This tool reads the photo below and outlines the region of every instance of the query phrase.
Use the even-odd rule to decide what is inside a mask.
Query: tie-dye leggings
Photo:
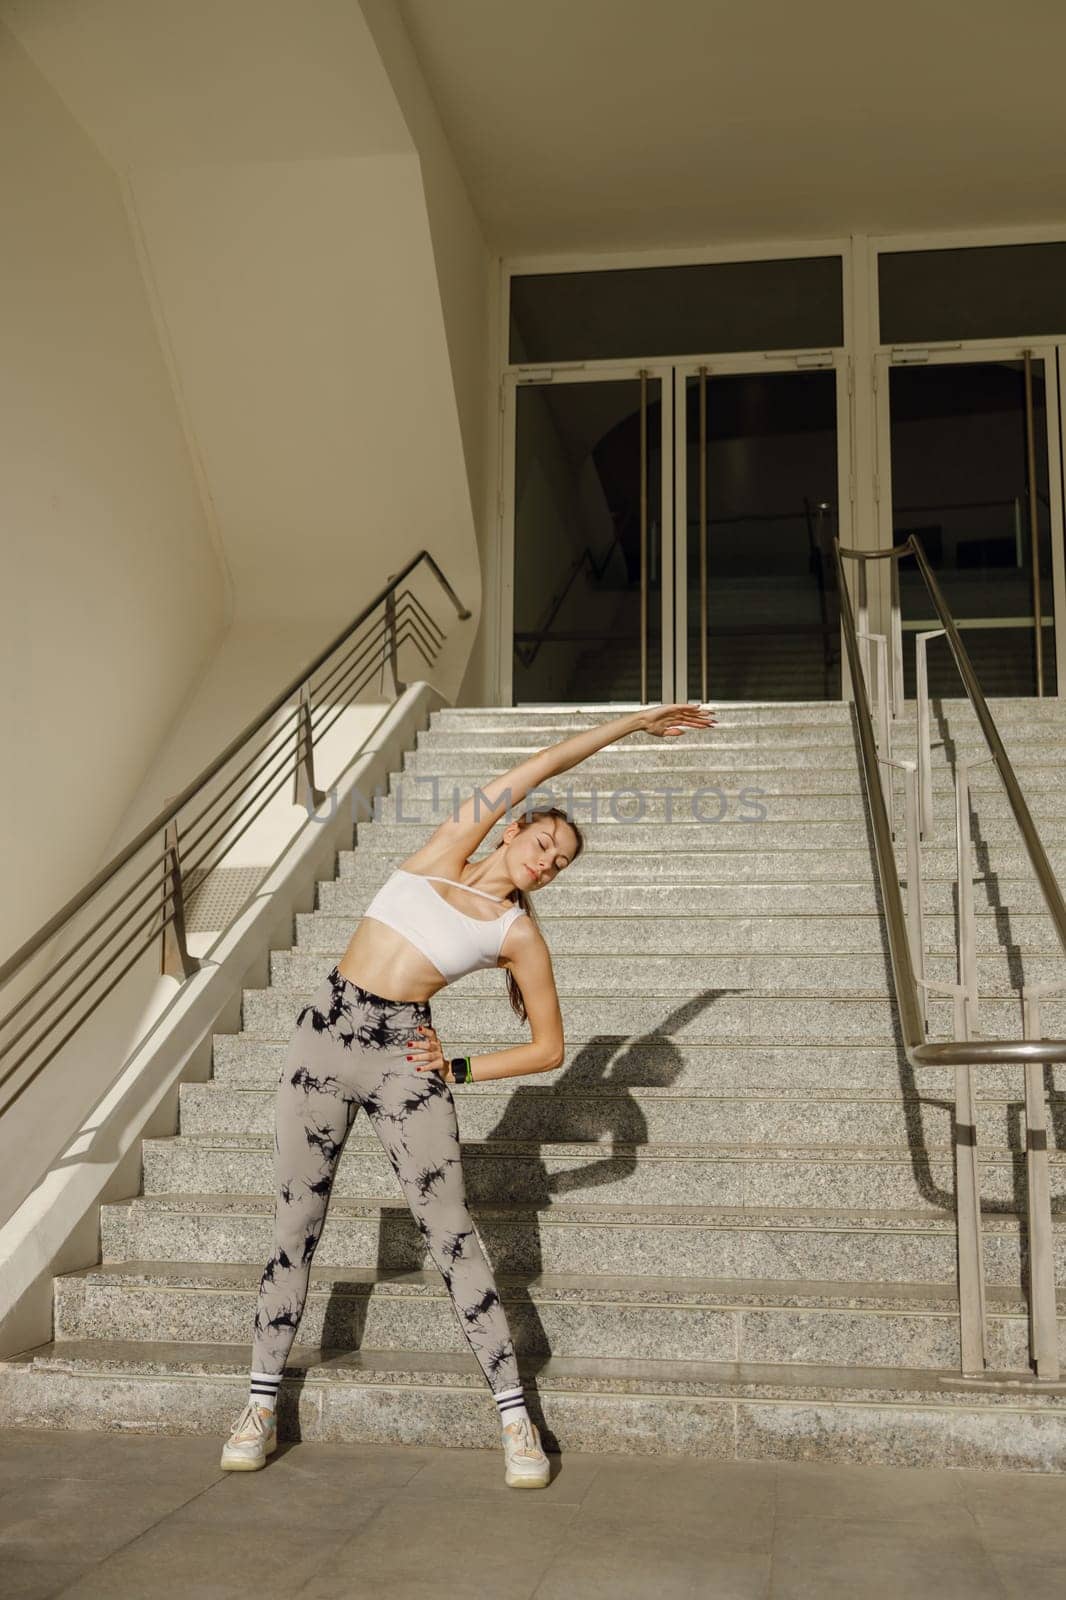
[[[276,1211],[274,1249],[261,1278],[254,1324],[252,1371],[268,1374],[282,1373],[303,1311],[312,1259],[323,1227],[337,1163],[360,1106],[365,1109],[397,1175],[420,1232],[450,1294],[460,1326],[494,1394],[520,1385],[513,1343],[495,1282],[467,1207],[456,1114],[450,1087],[437,1072],[418,1073],[405,1048],[418,1026],[432,1023],[429,1002],[399,1002],[376,995],[345,978],[334,967],[307,1005],[300,1010],[278,1082],[275,1134]]]

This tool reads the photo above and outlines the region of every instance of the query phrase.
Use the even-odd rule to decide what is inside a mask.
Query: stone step
[[[549,722],[585,719],[588,723],[599,723],[643,709],[638,696],[627,702],[613,696],[600,701],[590,697],[580,702],[528,702],[513,706],[443,706],[430,712],[430,725],[457,725],[520,726],[527,722]],[[852,714],[850,704],[843,700],[801,699],[784,701],[765,698],[758,699],[720,699],[712,703],[718,711],[757,722],[760,718],[801,720],[815,718],[848,720]],[[1031,702],[1016,698],[1000,704],[1022,706]],[[685,703],[698,704],[698,695],[692,694]],[[1032,704],[1053,704],[1050,700],[1038,702]],[[943,701],[945,706],[961,702]]]
[[[605,994],[615,987],[621,992],[689,995],[709,988],[760,993],[816,994],[891,993],[891,968],[886,953],[806,955],[722,951],[703,956],[682,949],[670,954],[640,953],[553,953],[552,966],[559,994]],[[1030,984],[1060,979],[1066,987],[1066,961],[1062,952],[1021,956],[1013,949],[977,956],[977,977],[980,996],[1008,993],[1023,982]],[[296,995],[314,990],[342,953],[346,939],[331,953],[276,951],[270,957],[271,986]],[[465,995],[499,993],[501,972],[494,967],[464,975],[461,992]],[[931,982],[956,982],[956,956],[944,953],[927,956],[926,975]]]
[[[653,1035],[683,1042],[777,1044],[786,1041],[821,1043],[890,1043],[895,1039],[896,1015],[894,1002],[884,992],[850,996],[762,995],[712,990],[688,998],[672,993],[659,997],[647,986],[640,996],[559,992],[568,1044],[613,1040],[619,1048],[630,1038]],[[435,1029],[449,1044],[449,1054],[479,1053],[485,1035],[508,1046],[529,1041],[528,1027],[511,1008],[501,981],[498,993],[475,994],[464,990],[465,976],[431,998],[431,1013]],[[310,999],[309,994],[271,990],[243,990],[243,1032],[262,1038],[290,1038],[298,1009]],[[978,1036],[999,1039],[1022,1038],[1020,1000],[981,997]],[[929,1038],[936,1040],[955,1037],[950,1001],[931,1000],[928,1009]],[[1066,1038],[1066,1000],[1044,1000],[1042,1012],[1044,1037]]]
[[[521,1365],[546,1449],[753,1459],[802,1459],[1061,1471],[1066,1461],[1066,1423],[1062,1387],[1000,1392],[961,1386],[947,1373],[898,1368],[796,1367],[730,1362],[551,1358]],[[223,1438],[247,1398],[247,1354],[245,1345],[149,1344],[116,1340],[74,1340],[45,1345],[0,1365],[0,1423],[16,1427],[108,1428],[165,1434],[210,1433]],[[316,1350],[295,1349],[278,1405],[282,1438],[498,1448],[499,1426],[481,1371],[468,1353]]]
[[[642,755],[688,747],[690,755],[705,754],[721,749],[773,749],[786,752],[833,746],[853,753],[855,749],[853,726],[847,721],[824,723],[820,720],[804,723],[740,724],[721,719],[714,729],[689,729],[682,735],[663,738],[643,732],[633,732],[600,747],[583,764],[625,748]],[[417,753],[455,751],[479,755],[506,754],[508,766],[517,758],[561,741],[575,731],[539,724],[497,729],[461,730],[437,727],[417,732],[415,749]]]
[[[552,1356],[587,1360],[638,1359],[878,1366],[890,1361],[912,1367],[957,1370],[960,1363],[958,1308],[954,1291],[942,1285],[851,1284],[684,1279],[543,1273],[529,1283],[521,1277],[499,1276],[497,1284],[518,1356]],[[237,1345],[250,1338],[261,1268],[258,1264],[130,1262],[69,1272],[55,1279],[55,1339],[149,1341],[165,1330],[172,1341]],[[313,1268],[295,1348],[464,1353],[468,1348],[437,1269],[391,1275],[376,1269]],[[1028,1364],[1028,1320],[1024,1298],[1010,1289],[989,1289],[987,1331],[990,1366],[1024,1370]],[[1066,1318],[1059,1339],[1066,1362]]]
[[[663,853],[705,851],[765,852],[827,850],[869,851],[869,828],[865,815],[848,819],[832,817],[785,820],[778,817],[771,801],[750,796],[739,799],[723,793],[674,799],[672,819],[650,815],[642,797],[619,796],[616,817],[609,798],[597,819],[582,815],[576,806],[571,812],[578,825],[595,830],[595,839],[587,837],[581,860],[606,852],[640,852],[652,848]],[[406,816],[404,821],[375,820],[356,824],[357,856],[391,853],[410,854],[422,847],[427,833],[451,814],[447,806],[426,819]],[[981,810],[972,824],[974,843],[994,845],[998,857],[1005,846],[1022,856],[1019,826],[1009,810],[993,815]],[[942,805],[934,815],[931,834],[923,843],[923,864],[931,849],[956,851],[954,810]],[[1033,811],[1045,847],[1066,850],[1066,815],[1039,816]]]
[[[942,1210],[954,1206],[954,1159],[951,1147],[917,1139],[909,1148],[897,1126],[897,1144],[867,1145],[812,1139],[794,1146],[746,1143],[654,1144],[622,1139],[565,1143],[514,1138],[463,1141],[463,1170],[468,1201],[488,1205],[502,1193],[519,1203],[547,1208],[557,1196],[574,1198],[592,1190],[611,1204],[752,1206],[920,1209]],[[266,1197],[275,1193],[273,1135],[213,1135],[194,1138],[179,1136],[144,1140],[144,1194],[220,1193]],[[366,1199],[392,1193],[401,1204],[404,1194],[376,1134],[352,1133],[346,1141],[332,1195]],[[985,1205],[1016,1208],[1025,1192],[1025,1158],[1018,1153],[992,1147],[981,1150],[981,1194]],[[1066,1153],[1050,1153],[1052,1203],[1066,1201]]]
[[[759,696],[769,704],[792,704],[798,694],[814,704],[826,688],[822,665],[813,662],[803,649],[785,650],[785,636],[775,635],[773,639],[774,660],[771,667],[764,656],[749,656],[745,663],[721,678],[719,684],[723,691],[719,704],[745,693]],[[583,690],[588,689],[595,698],[610,702],[639,705],[641,692],[639,662],[634,662],[630,671],[620,675],[592,659],[582,662],[573,676]],[[690,671],[690,681],[698,685],[698,670]],[[649,696],[657,678],[657,668],[652,674]],[[822,704],[836,704],[835,700],[823,699]]]
[[[762,847],[762,825],[754,826],[746,841],[733,848],[709,827],[696,824],[687,830],[636,825],[631,844],[613,836],[622,832],[622,825],[612,825],[609,838],[598,828],[588,829],[585,848],[573,869],[575,877],[626,880],[633,884],[668,880],[712,884],[733,883],[855,881],[874,874],[872,846],[834,848],[815,843],[819,831],[811,825],[812,841],[804,847],[775,850]],[[359,851],[339,851],[339,878],[378,884],[420,846],[423,837],[417,836],[385,849],[376,837],[359,842]],[[994,873],[999,878],[1026,877],[1032,870],[1027,852],[1021,843],[1001,843],[992,848],[975,838],[971,847],[972,871],[977,880]],[[955,845],[923,845],[921,862],[923,881],[956,879]],[[1048,839],[1044,845],[1053,872],[1066,878],[1066,845]],[[897,871],[902,875],[906,868],[906,846],[896,843]],[[476,862],[490,856],[494,846],[482,846],[468,858]]]
[[[665,750],[636,745],[629,739],[604,747],[548,781],[546,785],[561,792],[571,783],[577,789],[665,784],[671,782],[696,787],[725,779],[736,782],[736,773],[796,773],[813,767],[838,774],[861,773],[856,741],[817,745],[807,740],[787,747],[769,739],[764,742],[695,742],[704,735],[674,739]],[[457,749],[418,749],[408,753],[401,768],[406,779],[417,774],[428,781],[435,776],[482,784],[518,765],[544,746],[492,746],[483,750],[471,743]],[[1062,764],[1056,760],[1061,744],[1042,738],[1004,740],[1008,756],[1024,784],[1030,771]],[[939,744],[932,749],[932,769],[947,770],[950,758],[982,759],[989,756],[987,744],[977,735],[972,739],[958,739],[949,751]],[[893,756],[900,758],[917,758],[913,741],[893,740]]]
[[[524,705],[513,707],[441,707],[430,712],[430,727],[466,729],[495,728],[525,729],[538,724],[567,733],[642,709],[636,701],[627,706],[612,700],[598,704],[587,702],[581,706]],[[727,720],[742,723],[774,723],[837,722],[851,725],[853,713],[849,702],[824,700],[800,702],[711,700],[706,703],[714,708],[720,724]],[[988,706],[997,725],[1016,718],[1066,723],[1066,703],[1055,698],[988,697]],[[969,698],[934,697],[930,705],[933,725],[960,717],[977,722]],[[917,721],[916,700],[905,700],[897,721],[913,724]],[[687,698],[689,703],[700,703],[695,693]]]
[[[722,813],[722,821],[742,821],[746,827],[762,820],[787,821],[851,820],[868,814],[860,777],[828,766],[784,773],[777,769],[684,773],[679,780],[651,784],[640,774],[628,774],[626,783],[577,782],[568,786],[555,781],[537,788],[529,809],[556,804],[586,826],[605,826],[627,821],[666,821],[667,814],[677,822],[692,822]],[[399,774],[392,779],[388,793],[367,793],[352,805],[353,828],[381,822],[419,820],[427,829],[455,813],[461,803],[489,782],[489,775],[481,772],[464,775],[444,774],[427,782],[421,775]],[[1063,768],[1046,765],[1027,769],[1019,778],[1032,812],[1040,820],[1060,813]],[[983,766],[970,771],[972,808],[978,824],[995,816],[1012,816],[997,773]],[[953,773],[946,767],[932,770],[933,826],[953,826],[955,785]],[[903,806],[903,777],[896,771],[893,782],[897,805]],[[513,815],[524,816],[524,801],[513,805]],[[767,812],[760,820],[756,806]]]
[[[954,1102],[954,1070],[928,1067],[917,1073],[897,1050],[867,1043],[831,1046],[803,1043],[781,1046],[695,1043],[649,1039],[569,1041],[561,1067],[515,1080],[490,1080],[463,1086],[460,1108],[476,1098],[504,1095],[538,1104],[533,1116],[548,1116],[547,1104],[561,1095],[639,1093],[643,1101],[693,1090],[724,1095],[766,1094],[776,1096],[822,1090],[881,1098],[898,1092]],[[214,1082],[181,1085],[182,1106],[219,1089],[275,1089],[284,1060],[289,1039],[262,1039],[243,1034],[214,1035]],[[1021,1093],[1021,1068],[983,1067],[975,1074],[978,1097],[1015,1101]],[[1066,1066],[1054,1068],[1055,1092],[1066,1093]],[[481,1053],[505,1048],[508,1040],[481,1038]]]
[[[636,751],[689,748],[704,751],[771,748],[786,753],[826,747],[855,751],[854,723],[844,720],[792,722],[744,722],[722,713],[713,729],[697,728],[668,738],[637,731],[611,741],[585,760],[626,747]],[[508,766],[524,755],[560,742],[605,720],[594,719],[568,728],[540,722],[518,726],[463,728],[434,725],[416,734],[416,752],[465,751],[481,754],[506,753]],[[1066,737],[1066,717],[1053,720],[1042,718],[1013,719],[996,724],[1007,749],[1046,745],[1049,738],[1057,742]],[[931,741],[961,746],[984,746],[984,736],[977,718],[959,717],[948,723],[931,718]],[[916,744],[917,720],[893,723],[893,747]]]
[[[879,1095],[854,1096],[826,1086],[791,1094],[730,1094],[723,1091],[600,1085],[594,1089],[563,1083],[551,1090],[523,1078],[478,1083],[476,1094],[454,1094],[463,1141],[519,1139],[543,1143],[593,1141],[594,1152],[607,1156],[614,1141],[637,1146],[719,1144],[757,1145],[894,1144],[913,1142],[920,1148],[949,1145],[952,1140],[952,1102],[890,1080]],[[226,1082],[181,1085],[181,1135],[194,1139],[272,1135],[276,1080],[238,1090]],[[1013,1094],[996,1096],[985,1089],[978,1102],[978,1140],[980,1148],[1023,1149],[1023,1092],[1018,1071]],[[1048,1139],[1053,1148],[1066,1147],[1066,1130],[1052,1121]],[[153,1180],[152,1188],[172,1189],[177,1185]],[[1057,1073],[1066,1082],[1066,1063]]]
[[[670,827],[701,825],[728,831],[766,826],[795,828],[802,843],[812,842],[812,831],[829,825],[865,828],[868,810],[860,785],[836,791],[790,792],[784,785],[771,789],[764,784],[738,785],[731,777],[728,784],[701,786],[667,796],[647,788],[637,794],[597,790],[595,826],[607,828],[626,823],[654,821]],[[355,824],[365,830],[383,826],[430,829],[457,812],[459,803],[474,791],[442,784],[437,802],[423,787],[418,790],[400,780],[400,792],[378,796],[371,818],[370,796]],[[1016,837],[1017,825],[1003,790],[981,789],[972,807],[977,831],[993,837]],[[944,768],[934,785],[933,842],[954,842],[954,791],[950,773]],[[1066,802],[1058,788],[1034,793],[1027,803],[1042,831],[1066,828]],[[592,789],[576,790],[569,796],[559,796],[578,823],[592,824]],[[521,804],[515,806],[515,815],[523,815]]]
[[[750,1206],[628,1205],[572,1200],[541,1207],[497,1200],[470,1206],[475,1225],[495,1272],[531,1274],[543,1272],[612,1273],[730,1278],[954,1284],[956,1269],[956,1225],[944,1192],[942,1210],[768,1206],[759,1198]],[[101,1206],[103,1262],[130,1260],[194,1260],[208,1262],[266,1262],[272,1250],[275,1205],[271,1195],[182,1194],[141,1196]],[[405,1201],[389,1190],[383,1198],[333,1196],[315,1256],[316,1265],[392,1269],[431,1268],[425,1245]],[[1021,1220],[1017,1209],[998,1208],[983,1213],[982,1230],[987,1283],[1018,1287],[1022,1280]],[[1055,1281],[1066,1283],[1066,1218],[1055,1221]]]
[[[547,892],[538,892],[534,903],[538,918],[546,912],[578,916],[607,915],[618,917],[733,915],[758,917],[803,914],[880,915],[879,897],[872,866],[852,879],[713,881],[695,871],[666,883],[631,874],[632,882],[601,871],[598,860],[592,873],[582,879],[583,859],[552,883]],[[1047,914],[1043,896],[1033,874],[1012,878],[998,871],[976,881],[975,902],[979,912],[992,910],[1010,925],[1016,913]],[[360,916],[394,864],[399,865],[400,856],[390,863],[357,864],[351,877],[322,881],[318,884],[317,909],[330,915]],[[925,907],[930,915],[954,916],[954,877],[925,880]]]
[[[671,742],[637,734],[600,752],[551,786],[557,804],[582,795],[600,809],[581,864],[541,898],[567,1030],[567,1058],[558,1070],[457,1090],[466,1190],[506,1306],[548,1445],[603,1450],[923,1461],[1066,1471],[1066,1389],[1029,1383],[1022,1259],[1025,1201],[1018,1069],[984,1069],[975,1076],[991,1356],[1007,1374],[976,1384],[959,1378],[951,1071],[913,1072],[898,1047],[850,706],[763,701],[721,707],[718,729]],[[55,1280],[56,1342],[0,1365],[0,1423],[224,1433],[245,1401],[253,1298],[274,1237],[274,1098],[298,1011],[323,980],[381,882],[435,824],[432,789],[475,784],[593,720],[587,705],[435,712],[372,823],[355,811],[358,844],[295,922],[296,948],[272,955],[270,988],[243,991],[243,1031],[213,1039],[214,1080],[180,1086],[180,1135],[143,1141],[144,1193],[101,1206],[102,1264]],[[281,1404],[282,1425],[308,1437],[495,1445],[498,1426],[483,1381],[387,1156],[366,1121],[346,1141]],[[973,773],[982,1033],[1020,1036],[1016,982],[1057,975],[1063,961],[993,768]],[[963,704],[935,708],[934,837],[923,849],[932,972],[954,977],[953,754],[985,748]],[[1021,699],[1003,704],[1001,723],[1050,849],[1066,854],[1066,709]],[[483,1054],[529,1039],[496,972],[473,972],[432,1000],[432,1020],[450,1049]],[[1066,1128],[1052,1099],[1052,1186],[1057,1206],[1066,1198]],[[667,825],[667,787],[714,803]],[[1046,1002],[1043,1032],[1066,1035],[1066,1000]],[[1066,1214],[1053,1234],[1058,1281],[1066,1284]],[[895,730],[896,755],[913,752],[914,728],[905,716]],[[952,1032],[950,1005],[933,1003],[933,1036]],[[1046,1078],[1066,1091],[1066,1063]]]
[[[669,955],[682,950],[687,955],[746,953],[782,955],[816,951],[823,955],[883,953],[885,946],[884,925],[879,915],[768,914],[755,917],[719,914],[713,909],[690,915],[590,914],[574,909],[557,913],[553,894],[550,909],[537,907],[537,916],[556,963],[561,956],[625,954]],[[978,952],[987,956],[1020,950],[1028,956],[1062,951],[1050,914],[998,912],[985,902],[975,908],[975,929]],[[345,948],[353,930],[352,915],[313,912],[296,914],[296,953],[336,958]],[[955,951],[955,917],[929,914],[924,918],[928,951],[947,956]]]
[[[569,791],[578,796],[599,793],[601,813],[606,811],[606,798],[611,792],[632,788],[649,796],[668,787],[684,795],[700,788],[715,787],[729,794],[757,786],[771,793],[849,793],[862,796],[862,778],[856,750],[848,757],[830,748],[809,764],[776,760],[770,750],[756,759],[674,761],[667,773],[662,767],[612,764],[609,768],[595,770],[596,756],[537,787],[535,804],[565,803]],[[508,770],[506,763],[487,762],[454,752],[439,752],[431,762],[410,755],[404,768],[389,775],[388,793],[402,792],[406,798],[444,796],[438,803],[450,807],[453,788],[463,797]],[[1017,775],[1025,793],[1061,789],[1063,763],[1055,759],[1056,747],[1045,748],[1044,760],[1027,762]],[[970,774],[972,791],[1002,791],[1002,781],[990,763],[975,767]],[[946,760],[931,765],[934,789],[950,792],[955,781]],[[360,802],[353,799],[353,820],[369,817],[374,791],[368,791]],[[914,759],[914,750],[901,747],[894,752],[899,758]],[[896,787],[902,790],[903,776],[896,774]],[[588,816],[587,806],[574,813]]]
[[[629,704],[614,702],[550,705],[443,707],[430,711],[429,726],[456,729],[549,727],[572,731],[644,710],[637,701]],[[839,700],[784,701],[773,699],[744,701],[713,697],[706,702],[720,722],[769,723],[839,722],[850,724],[854,716],[850,702]],[[1066,704],[1053,697],[1032,697],[988,697],[988,706],[996,724],[1016,718],[1066,722]],[[930,697],[932,724],[961,717],[976,721],[976,716],[968,697]],[[907,697],[895,721],[913,724],[917,719],[917,701]],[[684,703],[702,704],[695,692]]]

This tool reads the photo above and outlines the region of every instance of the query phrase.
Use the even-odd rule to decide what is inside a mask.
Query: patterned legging
[[[407,1059],[406,1040],[416,1038],[416,1026],[432,1022],[428,1002],[399,1002],[376,995],[343,977],[334,966],[307,1006],[301,1008],[278,1082],[275,1137],[276,1208],[274,1250],[261,1277],[255,1316],[251,1370],[266,1374],[282,1373],[303,1311],[312,1259],[323,1227],[337,1163],[360,1106],[365,1109],[399,1179],[417,1225],[449,1291],[459,1324],[494,1394],[520,1385],[513,1343],[495,1282],[467,1207],[455,1108],[450,1087],[437,1072],[419,1073]]]

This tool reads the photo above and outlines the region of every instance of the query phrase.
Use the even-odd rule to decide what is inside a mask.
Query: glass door
[[[1063,597],[1062,508],[1057,381],[1054,346],[1032,345],[1026,351],[1002,346],[921,350],[904,348],[880,354],[876,363],[879,535],[884,546],[916,533],[939,580],[985,693],[992,696],[1054,695],[1058,692],[1060,643],[1056,623]],[[900,564],[900,602],[904,641],[904,685],[907,696],[915,694],[914,632],[936,627],[924,586],[910,562]],[[947,649],[938,640],[929,651],[930,690],[936,695],[957,696],[963,691]]]
[[[673,547],[672,528],[672,380],[669,368],[628,365],[597,370],[557,369],[507,378],[504,395],[509,453],[505,460],[504,548],[502,552],[502,614],[511,616],[510,682],[502,685],[504,704],[673,700],[673,652],[662,644],[672,638]]]
[[[833,541],[838,534],[849,543],[851,518],[846,365],[843,358],[827,353],[788,358],[686,364],[677,369],[676,481],[679,554],[677,569],[678,697],[718,700],[838,700],[841,693],[840,637]]]

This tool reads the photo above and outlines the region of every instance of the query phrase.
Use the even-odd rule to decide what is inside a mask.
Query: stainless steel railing
[[[1041,1038],[1040,1002],[1066,981],[1022,986],[1022,1038],[1009,1040],[972,1038],[979,1022],[970,825],[969,774],[976,761],[957,762],[955,803],[958,912],[957,982],[935,983],[926,977],[920,840],[930,834],[932,800],[930,722],[925,655],[931,638],[945,637],[989,751],[1004,788],[1060,944],[1066,954],[1066,904],[958,630],[917,537],[884,552],[847,549],[834,540],[842,627],[856,713],[861,763],[869,811],[901,1034],[908,1061],[915,1067],[953,1067],[955,1074],[955,1150],[960,1334],[963,1375],[978,1376],[988,1367],[980,1198],[980,1171],[973,1075],[982,1065],[1018,1066],[1024,1075],[1029,1335],[1031,1364],[1038,1380],[1058,1380],[1059,1365],[1044,1066],[1066,1061],[1066,1039]],[[898,566],[913,556],[941,626],[917,637],[917,759],[894,759],[892,752],[893,722],[902,709],[902,634],[899,605]],[[892,562],[892,612],[887,635],[870,633],[866,564],[877,559]],[[895,851],[896,771],[903,775],[907,902],[904,908]],[[954,1038],[931,1042],[926,1035],[929,997],[951,999]],[[845,576],[844,560],[858,563],[858,628]],[[876,681],[877,735],[871,710],[871,685]]]
[[[156,817],[0,967],[0,1060],[1,1114],[12,1105],[156,941],[160,944],[160,970],[184,980],[201,964],[186,948],[185,909],[188,882],[212,872],[272,800],[291,782],[293,802],[312,810],[325,796],[315,783],[314,750],[379,668],[383,690],[393,699],[405,688],[396,671],[399,646],[409,640],[430,667],[446,635],[414,591],[400,586],[424,562],[463,621],[470,617],[431,553],[420,550],[359,613]],[[29,964],[56,938],[73,929],[84,912],[92,925],[77,929],[76,944],[13,997]],[[258,738],[288,705],[287,711],[260,743]],[[226,923],[230,925],[245,908],[238,906]]]

